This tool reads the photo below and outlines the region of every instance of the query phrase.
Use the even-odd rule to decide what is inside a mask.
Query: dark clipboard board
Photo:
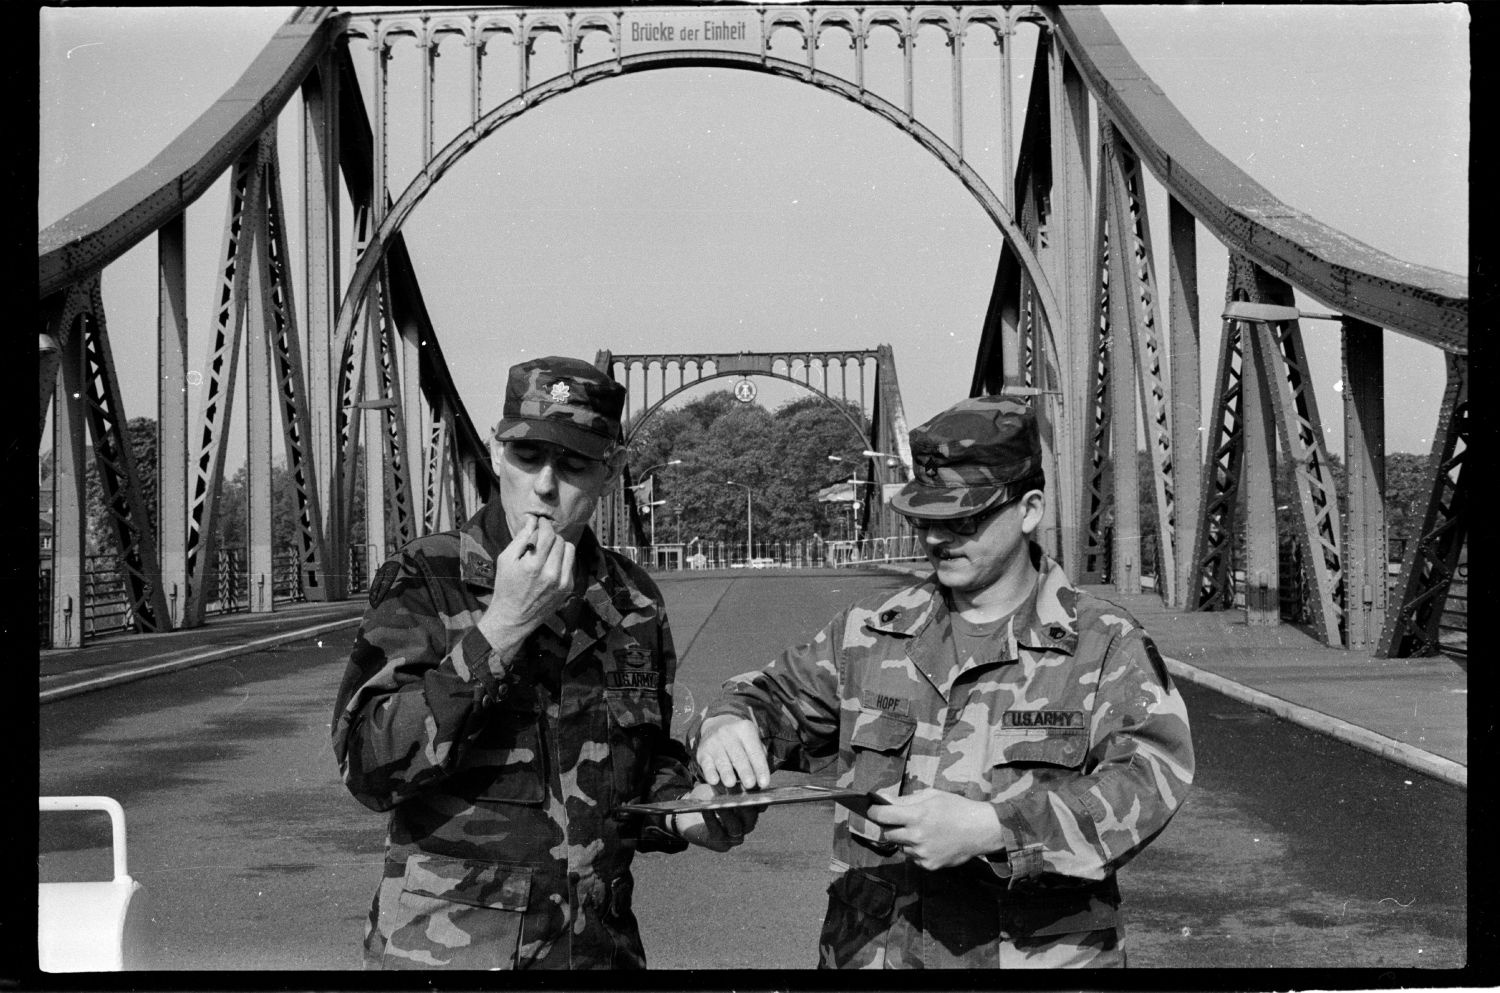
[[[720,794],[710,798],[693,800],[685,798],[651,803],[632,803],[619,805],[612,813],[616,818],[632,815],[654,815],[699,812],[833,800],[862,815],[873,804],[889,803],[887,799],[875,793],[858,790],[807,785],[794,785],[741,792]]]

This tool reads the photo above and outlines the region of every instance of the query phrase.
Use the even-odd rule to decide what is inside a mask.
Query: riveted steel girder
[[[156,631],[171,625],[162,584],[153,528],[122,406],[107,330],[98,278],[90,279],[87,308],[77,315],[66,348],[82,361],[64,361],[64,384],[70,399],[81,399],[93,447],[94,459],[120,567],[126,581],[127,621],[136,632]]]
[[[212,335],[200,417],[198,454],[192,467],[186,549],[189,586],[182,612],[182,624],[186,627],[200,626],[205,616],[209,571],[214,566],[217,517],[234,395],[234,387],[246,307],[252,233],[246,226],[248,205],[263,196],[260,160],[263,146],[256,143],[236,162],[230,178],[229,197],[220,254],[221,266],[212,319]]]
[[[1231,609],[1234,605],[1233,554],[1237,531],[1238,501],[1244,443],[1244,373],[1246,340],[1241,323],[1226,319],[1222,325],[1214,401],[1209,413],[1211,429],[1198,525],[1193,547],[1194,572],[1189,607],[1195,610]],[[1227,280],[1226,303],[1244,292],[1245,268],[1232,260]]]
[[[1281,450],[1291,466],[1301,527],[1296,530],[1304,567],[1310,569],[1314,586],[1309,601],[1314,629],[1332,647],[1343,647],[1344,588],[1338,493],[1333,477],[1298,320],[1253,323],[1252,337],[1274,406]],[[1292,287],[1254,267],[1255,288],[1249,300],[1293,307]]]
[[[1469,533],[1469,484],[1467,471],[1470,420],[1468,363],[1465,357],[1450,355],[1447,360],[1447,383],[1428,465],[1431,486],[1416,540],[1409,542],[1396,589],[1399,606],[1390,612],[1377,654],[1382,657],[1403,657],[1436,654],[1441,648],[1439,629],[1446,599]]]
[[[1135,385],[1129,388],[1133,405],[1135,386],[1139,386],[1152,477],[1158,541],[1156,582],[1166,603],[1176,602],[1176,520],[1173,442],[1168,391],[1165,344],[1161,330],[1149,218],[1138,159],[1113,126],[1106,124],[1101,131],[1106,160],[1101,162],[1102,182],[1109,189],[1110,219],[1119,248],[1118,259],[1125,282],[1121,289],[1125,297],[1122,313],[1128,320],[1128,336],[1134,348]],[[1134,417],[1117,449],[1135,452]]]

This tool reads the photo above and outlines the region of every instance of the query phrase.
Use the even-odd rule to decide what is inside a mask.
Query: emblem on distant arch
[[[564,382],[557,382],[552,385],[550,393],[551,400],[556,403],[567,403],[570,398],[570,385]]]
[[[748,380],[740,380],[734,385],[733,392],[736,399],[743,403],[750,403],[757,397],[757,389],[754,383]]]

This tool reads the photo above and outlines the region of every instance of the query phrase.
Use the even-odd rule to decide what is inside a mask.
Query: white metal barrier
[[[40,970],[53,973],[100,972],[150,968],[155,939],[144,887],[128,874],[124,808],[112,798],[99,796],[39,797],[39,812],[100,810],[109,814],[112,832],[112,879],[104,881],[40,883],[38,897],[38,949]]]

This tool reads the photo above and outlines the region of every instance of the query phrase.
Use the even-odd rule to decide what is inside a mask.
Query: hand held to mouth
[[[493,597],[478,626],[493,646],[504,654],[516,647],[549,616],[561,609],[573,592],[573,575],[576,546],[555,532],[550,518],[527,515],[525,525],[496,559]]]

